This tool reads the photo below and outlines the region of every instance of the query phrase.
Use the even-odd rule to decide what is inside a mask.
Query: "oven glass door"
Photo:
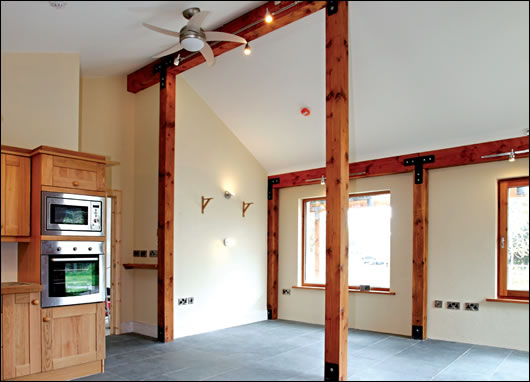
[[[88,226],[89,222],[89,205],[81,206],[77,205],[57,204],[52,202],[50,205],[50,216],[49,220],[51,225],[75,225]]]
[[[100,261],[99,256],[49,256],[49,268],[48,272],[49,278],[49,282],[48,286],[49,292],[49,297],[60,297],[58,298],[83,296],[100,294]]]

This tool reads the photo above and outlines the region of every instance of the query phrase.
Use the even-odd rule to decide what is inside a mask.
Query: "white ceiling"
[[[529,123],[529,2],[350,2],[350,149],[353,160],[369,159],[524,135]],[[325,166],[325,93],[324,10],[251,42],[254,54],[245,58],[239,48],[220,56],[212,69],[202,64],[182,75],[251,152],[270,174]],[[211,30],[264,2],[194,2],[71,2],[62,10],[53,10],[46,1],[2,2],[2,51],[76,51],[81,53],[82,74],[87,76],[126,74],[151,61],[150,56],[170,46],[175,40],[142,28],[141,21],[179,30],[185,21],[179,12],[193,4],[212,12],[204,26]],[[306,105],[313,111],[310,117],[302,117],[298,111]]]
[[[125,75],[153,61],[150,57],[175,44],[175,39],[146,29],[141,24],[146,22],[178,31],[187,21],[182,15],[183,10],[196,6],[211,12],[204,24],[205,29],[213,29],[261,5],[265,1],[68,1],[65,7],[59,10],[51,7],[47,1],[1,1],[1,52],[79,52],[81,61],[81,73],[85,76]]]

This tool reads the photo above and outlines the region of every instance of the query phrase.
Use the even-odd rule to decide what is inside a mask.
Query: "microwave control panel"
[[[101,211],[102,207],[102,203],[98,202],[92,202],[92,206],[91,207],[92,213],[90,225],[92,231],[101,231],[102,222],[101,224],[102,217],[101,219],[102,213]]]

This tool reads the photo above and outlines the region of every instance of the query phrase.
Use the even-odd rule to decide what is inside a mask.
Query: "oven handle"
[[[99,261],[99,258],[54,258],[50,260],[53,262],[63,262],[80,261],[92,261],[96,262]]]

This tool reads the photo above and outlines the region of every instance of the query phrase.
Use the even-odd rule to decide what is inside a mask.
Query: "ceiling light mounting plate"
[[[196,7],[191,7],[193,8],[189,8],[183,11],[182,13],[185,18],[189,20],[190,19],[196,14],[200,12],[200,8]]]

